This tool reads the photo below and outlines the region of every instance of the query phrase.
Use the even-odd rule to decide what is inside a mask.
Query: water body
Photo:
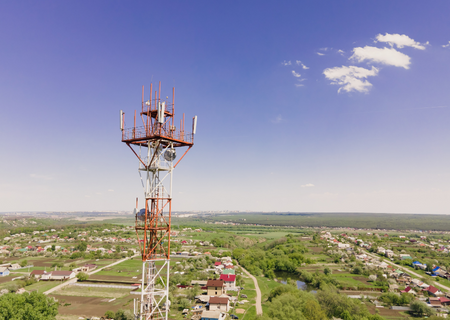
[[[287,279],[289,278],[292,280],[296,281],[297,287],[300,290],[308,291],[309,292],[316,293],[317,291],[311,286],[300,280],[299,280],[298,276],[287,272],[275,272],[275,275],[278,282],[285,284],[287,284]]]

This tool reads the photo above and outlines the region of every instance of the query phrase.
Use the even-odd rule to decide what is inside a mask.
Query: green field
[[[201,218],[204,220],[213,222],[220,221],[225,221],[239,223],[241,228],[245,224],[250,224],[280,226],[292,226],[293,228],[310,227],[343,227],[384,229],[409,230],[437,230],[446,231],[450,229],[450,221],[446,215],[426,214],[400,214],[364,213],[256,213],[241,213],[219,214]]]

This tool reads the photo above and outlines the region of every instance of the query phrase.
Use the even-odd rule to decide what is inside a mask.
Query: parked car
[[[241,294],[241,298],[248,298],[246,294]]]
[[[238,316],[237,316],[233,314],[229,315],[231,316],[231,319],[239,319]]]

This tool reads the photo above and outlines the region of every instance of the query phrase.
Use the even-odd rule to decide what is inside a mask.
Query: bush
[[[87,273],[81,272],[76,275],[77,278],[80,282],[85,281],[89,278],[89,275]]]
[[[363,269],[359,266],[356,266],[352,271],[353,274],[357,274],[359,275],[363,273]]]

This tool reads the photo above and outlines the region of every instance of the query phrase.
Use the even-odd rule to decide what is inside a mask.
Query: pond
[[[310,292],[315,293],[317,292],[315,288],[311,286],[300,280],[298,276],[297,275],[286,272],[275,272],[275,276],[278,282],[285,284],[287,284],[287,279],[295,280],[297,285],[298,289]]]

